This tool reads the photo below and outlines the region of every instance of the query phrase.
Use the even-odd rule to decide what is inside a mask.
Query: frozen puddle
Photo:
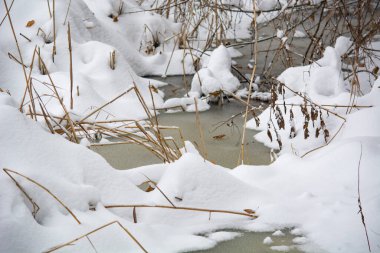
[[[246,107],[232,99],[231,102],[227,102],[221,107],[217,105],[212,105],[210,110],[200,113],[200,117],[205,143],[207,154],[207,160],[228,168],[232,168],[236,167],[239,155],[243,120],[240,116],[235,118],[232,123],[226,124],[216,129],[214,128],[217,124],[227,120],[233,115],[242,112]],[[120,169],[126,169],[156,163],[160,163],[161,161],[144,148],[134,145],[118,145],[92,146],[91,149],[103,156],[113,167]],[[199,135],[199,131],[196,125],[196,120],[195,113],[180,112],[178,113],[166,113],[162,112],[159,116],[159,124],[169,126],[177,126],[181,128],[184,135],[184,139],[190,141],[202,151],[202,144]],[[256,165],[266,165],[270,163],[269,149],[262,144],[255,141],[253,137],[257,132],[247,129],[246,136],[246,143],[245,164]],[[169,76],[164,78],[156,76],[151,78],[168,83],[169,84],[160,88],[165,94],[165,100],[176,97],[181,98],[189,90],[193,75],[185,76]],[[252,71],[247,65],[252,57],[251,54],[251,45],[237,48],[243,53],[243,57],[233,59],[240,65],[239,70],[244,74],[250,74]],[[180,145],[181,142],[177,134],[167,131],[163,131],[166,136],[173,136]],[[258,67],[262,67],[265,55],[259,55]],[[261,42],[259,46],[262,50],[266,49],[267,44]],[[277,66],[273,68],[276,73],[281,73],[282,69]],[[265,28],[263,32],[268,32]]]
[[[192,253],[229,253],[233,252],[246,253],[270,253],[281,252],[298,253],[305,252],[300,249],[302,242],[304,241],[299,238],[305,238],[291,234],[289,230],[282,230],[282,233],[277,233],[280,231],[270,232],[250,232],[231,230],[226,231],[221,231],[205,235],[206,237],[217,241],[218,243],[216,246],[210,249],[198,251],[192,251]]]
[[[239,103],[233,100],[221,107],[214,104],[209,111],[200,112],[200,117],[205,143],[207,154],[207,160],[225,167],[230,168],[236,167],[240,150],[240,145],[243,121],[242,117],[237,117],[233,120],[233,124],[229,123],[216,128],[216,125],[228,119],[233,115],[238,113],[246,108]],[[143,147],[136,145],[126,144],[116,145],[92,146],[91,149],[103,156],[113,167],[120,169],[125,169],[162,162]],[[202,149],[202,143],[199,136],[199,130],[196,124],[195,113],[180,112],[178,113],[160,113],[159,120],[159,125],[176,126],[181,128],[185,139],[190,141]],[[245,163],[248,164],[262,165],[270,163],[269,149],[262,144],[255,141],[253,137],[257,132],[247,129],[245,153]],[[177,143],[181,144],[179,136],[176,132],[168,130],[163,130],[165,136],[172,136],[176,139]]]

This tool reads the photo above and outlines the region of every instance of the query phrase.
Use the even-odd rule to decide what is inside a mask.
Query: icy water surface
[[[298,253],[302,253],[301,245],[296,244],[293,241],[297,236],[290,234],[289,230],[283,231],[285,233],[281,236],[272,236],[273,232],[251,232],[237,231],[227,230],[230,232],[238,232],[243,234],[231,240],[219,242],[216,246],[210,249],[197,251],[190,251],[193,253],[272,253],[279,252]],[[270,237],[273,242],[269,244],[264,244],[263,242],[266,237]]]
[[[233,120],[233,124],[225,124],[216,129],[217,124],[227,120],[233,115],[242,112],[245,108],[242,104],[232,99],[230,103],[226,102],[223,106],[213,105],[209,111],[199,113],[204,136],[207,155],[207,159],[222,166],[230,168],[236,167],[239,158],[240,146],[239,144],[241,137],[243,121],[242,117],[237,117]],[[127,145],[122,145],[93,146],[91,149],[103,156],[113,167],[120,169],[126,169],[156,163],[160,163],[161,161],[144,148],[137,145]],[[202,150],[202,144],[199,137],[199,131],[196,125],[195,113],[182,112],[171,114],[163,112],[159,115],[159,125],[177,126],[181,128],[184,134],[184,139],[192,142]],[[253,137],[257,132],[247,129],[245,161],[246,164],[262,165],[270,163],[269,149],[260,143],[254,141]],[[192,75],[186,76],[169,76],[164,78],[156,76],[150,78],[162,81],[169,84],[159,89],[165,92],[165,100],[174,97],[183,97],[190,88],[191,85]],[[251,74],[252,70],[248,65],[252,65],[252,45],[245,45],[236,47],[244,56],[234,59],[237,63],[236,68],[244,75]],[[269,51],[269,54],[261,52],[278,47],[278,40],[268,45],[269,41],[257,44],[259,52],[257,61],[258,67],[258,74],[271,60],[274,55],[274,51]],[[267,37],[273,34],[274,30],[270,27],[264,27],[260,32],[260,37]],[[272,69],[272,74],[277,75],[281,73],[284,68],[279,64],[273,64]],[[293,42],[301,52],[306,45],[302,39],[295,39]],[[172,132],[166,131],[166,136],[174,136],[179,144],[180,142],[178,136]],[[265,91],[269,88],[262,84],[259,91]],[[293,62],[301,63],[302,59],[295,57]],[[232,71],[236,76],[240,76],[236,71]],[[247,84],[242,82],[242,87]],[[230,41],[233,44],[237,42]],[[259,101],[254,104],[258,105]],[[264,107],[268,106],[263,104]]]
[[[207,159],[222,166],[230,168],[236,167],[240,150],[240,144],[243,122],[243,118],[239,116],[234,119],[232,125],[231,123],[216,127],[220,123],[227,120],[233,115],[242,112],[245,108],[239,103],[233,100],[222,106],[212,105],[211,110],[199,113],[207,154]],[[102,155],[113,167],[120,169],[126,169],[156,163],[162,162],[144,148],[137,145],[125,144],[121,145],[92,146],[91,149]],[[202,151],[202,144],[199,133],[199,129],[196,124],[195,113],[180,112],[178,113],[161,113],[158,118],[160,125],[173,126],[177,126],[181,128],[185,139],[190,141]],[[270,160],[269,149],[262,144],[255,141],[253,137],[257,132],[247,129],[245,153],[245,163],[259,165],[269,164]],[[172,136],[176,139],[177,143],[182,144],[177,132],[169,130],[161,131],[167,136]]]

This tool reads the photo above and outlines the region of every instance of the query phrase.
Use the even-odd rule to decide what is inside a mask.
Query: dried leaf
[[[255,214],[256,212],[254,210],[250,209],[244,209],[244,213],[245,212],[249,214]]]
[[[224,139],[223,138],[227,135],[224,134],[219,135],[213,136],[213,139],[218,140]]]
[[[35,24],[35,20],[31,20],[27,22],[26,27],[30,27],[34,25]]]
[[[146,188],[145,192],[150,192],[154,190],[156,188],[154,188],[149,185],[148,184],[147,190]]]
[[[154,93],[158,93],[158,90],[155,86],[151,85],[150,88]]]

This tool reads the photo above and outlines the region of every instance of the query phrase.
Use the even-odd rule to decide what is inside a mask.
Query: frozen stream
[[[230,102],[221,107],[217,105],[213,105],[210,110],[200,113],[200,119],[204,137],[208,160],[228,168],[234,168],[237,164],[240,148],[240,143],[243,120],[240,116],[235,118],[232,127],[225,124],[215,130],[215,125],[230,118],[233,115],[241,112],[244,108],[241,104],[232,100]],[[137,145],[122,144],[118,145],[92,146],[91,149],[102,155],[113,167],[120,169],[125,169],[155,163],[162,162],[144,148]],[[195,113],[180,112],[178,113],[161,113],[159,116],[159,125],[177,126],[181,128],[183,132],[185,140],[189,140],[197,146],[201,147],[201,143],[199,135],[199,130],[196,125]],[[257,132],[247,129],[246,148],[246,164],[252,164],[261,165],[270,163],[269,150],[262,144],[255,141],[253,137]],[[177,143],[181,143],[178,134],[173,131],[165,130],[163,134],[173,136],[177,141]]]
[[[205,142],[208,160],[228,168],[232,168],[236,167],[239,157],[243,118],[239,116],[233,119],[233,124],[224,124],[216,128],[218,124],[229,119],[231,116],[241,112],[246,109],[241,103],[231,98],[230,102],[225,102],[223,106],[212,104],[211,109],[204,112],[200,112],[200,119]],[[205,253],[228,253],[232,252],[247,253],[257,252],[264,253],[269,253],[285,251],[292,253],[298,253],[302,252],[299,245],[295,244],[293,240],[296,236],[289,233],[289,230],[283,230],[284,236],[272,236],[273,232],[256,232],[232,231],[241,233],[241,235],[231,240],[219,242],[215,247],[207,250],[197,251],[192,252]],[[156,163],[162,162],[145,149],[137,145],[107,145],[105,146],[93,146],[91,149],[102,155],[113,167],[120,169],[126,169]],[[196,124],[196,118],[195,113],[182,112],[172,113],[161,112],[158,119],[160,125],[173,126],[177,126],[181,128],[185,139],[190,141],[202,151],[202,143],[199,136],[199,130]],[[245,164],[265,165],[270,163],[270,150],[262,144],[254,140],[253,136],[258,132],[248,129],[246,133]],[[165,93],[165,99],[176,97],[182,97],[190,87],[192,76],[170,76],[165,78],[157,77],[151,77],[168,83],[168,85],[161,88]],[[246,66],[251,58],[251,46],[237,48],[245,55],[241,57],[233,59],[238,63],[237,67],[243,74],[250,73],[251,69]],[[167,136],[172,136],[176,139],[177,143],[181,143],[178,134],[172,131],[163,132]],[[262,67],[263,61],[264,55],[259,55],[258,68]],[[270,237],[274,241],[270,244],[264,244],[263,242],[266,237]],[[264,109],[267,105],[254,100],[252,104],[257,106],[262,105]],[[278,67],[274,67],[273,72],[277,74],[281,73],[282,68]],[[265,43],[260,45],[260,49],[267,49]],[[302,48],[301,39],[295,42]],[[261,90],[266,90],[268,87],[261,87]]]

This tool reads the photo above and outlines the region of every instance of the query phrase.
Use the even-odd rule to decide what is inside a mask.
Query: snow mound
[[[38,206],[39,210],[33,218],[33,207],[14,182],[1,169],[0,180],[0,194],[2,202],[0,209],[0,252],[9,252],[42,252],[52,247],[69,241],[113,221],[118,221],[130,231],[149,252],[180,252],[214,247],[217,240],[226,239],[226,235],[221,234],[211,238],[193,235],[220,229],[230,223],[243,225],[248,221],[247,217],[228,214],[213,213],[209,221],[209,212],[198,212],[153,208],[136,208],[138,224],[133,223],[132,208],[108,209],[104,206],[114,204],[171,205],[159,191],[144,192],[135,185],[144,180],[143,173],[157,182],[160,188],[176,206],[233,210],[242,212],[246,208],[255,208],[254,202],[245,202],[245,196],[259,192],[254,188],[243,183],[225,169],[206,162],[197,154],[186,154],[178,161],[169,165],[163,164],[142,167],[126,171],[115,170],[100,156],[81,145],[72,143],[57,135],[52,135],[39,124],[23,115],[14,107],[10,106],[12,102],[7,94],[0,93],[0,168],[8,168],[31,178],[45,187],[69,208],[81,224],[76,221],[72,215],[49,194],[31,182],[13,173],[9,172]],[[118,225],[114,224],[89,236],[98,251],[109,252],[142,252],[136,244]],[[65,249],[77,252],[87,252],[93,249],[86,238]],[[237,235],[229,234],[230,238]]]
[[[341,61],[340,57],[347,51],[351,43],[348,38],[341,37],[337,39],[335,47],[327,47],[322,58],[316,62],[308,66],[292,67],[284,71],[277,79],[285,84],[296,92],[307,92],[313,98],[320,96],[318,95],[327,96],[336,96],[343,91],[344,85],[341,69]],[[295,95],[290,92],[287,92],[287,97]]]
[[[231,73],[231,57],[226,47],[221,44],[218,48],[213,51],[211,55],[208,63],[207,68],[203,68],[194,75],[191,85],[191,92],[201,95],[202,94],[207,95],[211,94],[211,95],[219,92],[225,90],[229,92],[235,92],[239,88],[240,84],[239,80]]]

